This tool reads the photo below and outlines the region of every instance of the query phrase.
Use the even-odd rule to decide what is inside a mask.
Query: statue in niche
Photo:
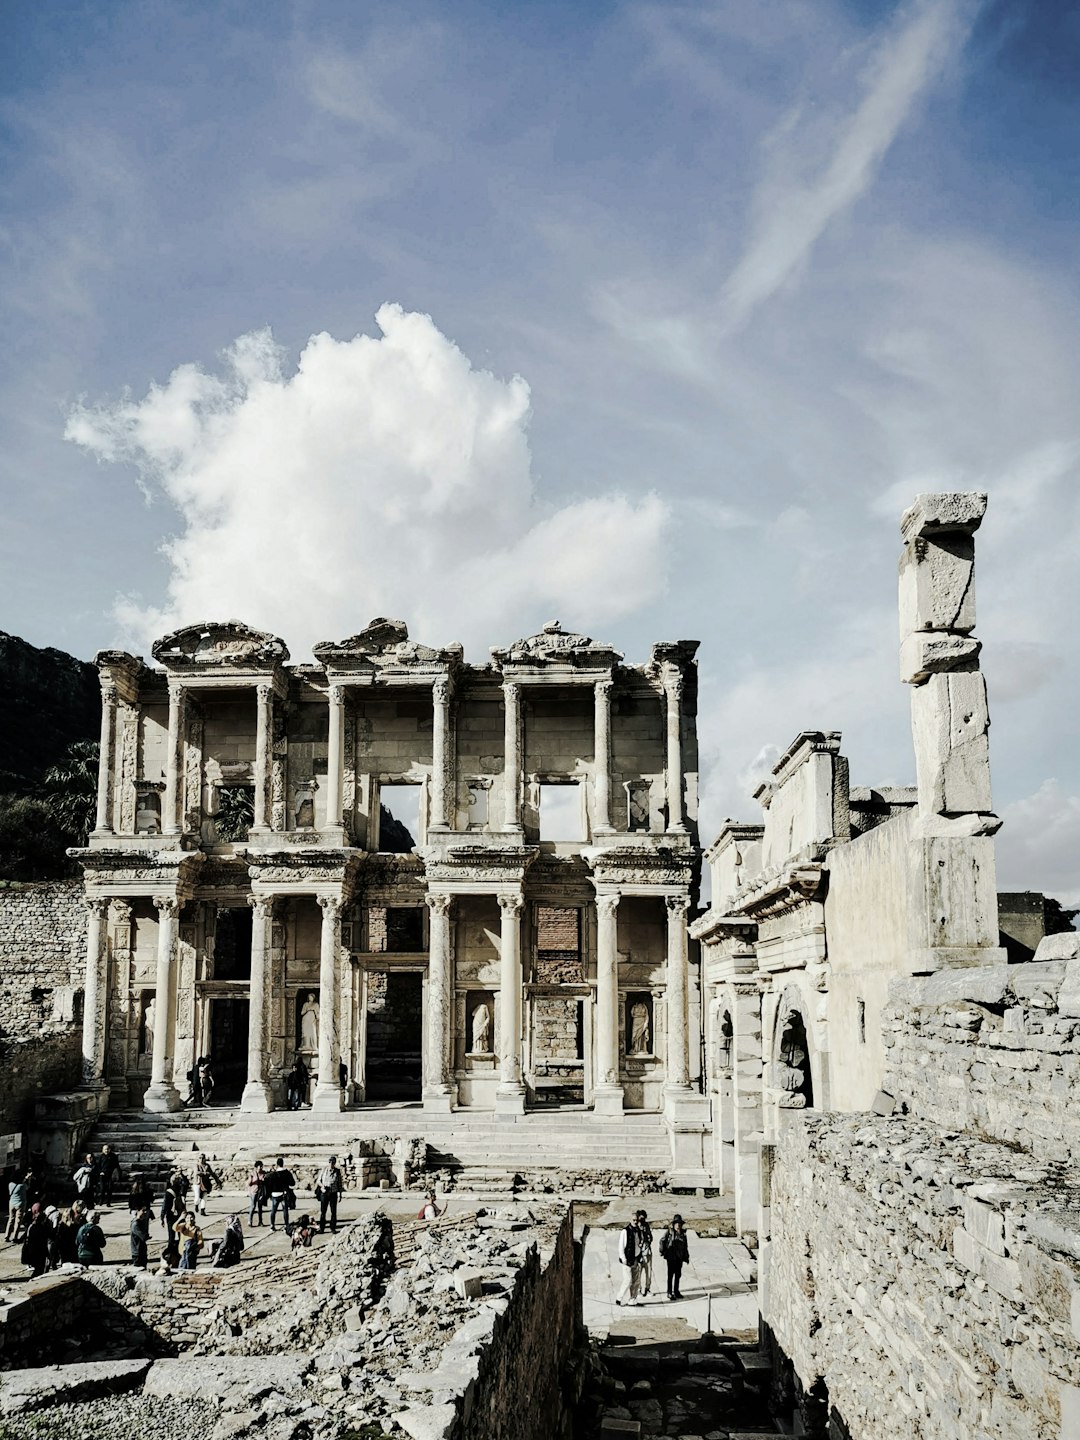
[[[487,1001],[482,1001],[475,1006],[472,1015],[472,1034],[471,1053],[478,1054],[486,1054],[491,1052],[491,1011]]]
[[[313,992],[308,992],[300,1012],[300,1050],[304,1052],[317,1053],[319,1048],[320,1005]]]
[[[156,997],[152,995],[145,1003],[143,1015],[143,1031],[141,1053],[148,1056],[152,1055],[154,1043],[154,1033],[156,1013]]]
[[[311,780],[297,784],[294,793],[294,828],[299,829],[313,828],[315,824],[315,808],[314,795],[317,788],[317,781]]]
[[[630,1053],[636,1055],[651,1053],[651,1029],[649,1008],[645,1001],[637,1000],[630,1007]]]

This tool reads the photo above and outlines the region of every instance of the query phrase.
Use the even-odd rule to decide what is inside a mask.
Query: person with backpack
[[[337,1156],[333,1154],[319,1175],[316,1183],[315,1196],[320,1205],[319,1233],[324,1234],[327,1214],[330,1214],[331,1233],[336,1233],[338,1200],[343,1190],[343,1181],[341,1171],[337,1164]]]
[[[638,1296],[640,1280],[640,1238],[635,1221],[627,1223],[620,1232],[618,1248],[619,1263],[625,1267],[625,1275],[620,1293],[616,1300],[616,1305],[620,1306],[630,1303],[638,1303]]]
[[[665,1260],[667,1271],[667,1294],[669,1299],[681,1299],[680,1281],[683,1266],[689,1262],[688,1242],[682,1215],[676,1214],[661,1238],[659,1249],[661,1257]]]
[[[200,1155],[196,1166],[195,1187],[196,1191],[195,1208],[196,1213],[201,1213],[205,1217],[207,1213],[206,1206],[206,1199],[215,1187],[222,1189],[222,1182],[219,1175],[212,1169],[205,1155]]]
[[[97,1211],[89,1211],[86,1222],[79,1230],[76,1239],[78,1263],[87,1266],[104,1265],[103,1253],[106,1242],[106,1238],[98,1222],[99,1218]]]

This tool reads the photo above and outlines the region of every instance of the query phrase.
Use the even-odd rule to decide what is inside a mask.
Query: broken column
[[[904,547],[900,563],[899,598],[902,679],[910,685],[918,796],[915,832],[921,875],[912,909],[913,967],[918,970],[1003,962],[1005,953],[998,949],[997,908],[993,837],[1001,822],[992,810],[988,742],[989,720],[985,681],[979,667],[980,642],[975,638],[974,535],[986,510],[985,492],[920,494],[901,520]]]

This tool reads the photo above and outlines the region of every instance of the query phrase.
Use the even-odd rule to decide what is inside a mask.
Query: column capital
[[[610,699],[611,694],[615,683],[611,677],[607,677],[597,681],[594,688],[596,695],[604,699]]]
[[[524,906],[524,899],[523,895],[517,894],[501,894],[497,897],[499,906],[505,912],[509,912],[520,913]]]
[[[343,907],[342,897],[334,896],[320,895],[316,897],[318,905],[323,909],[325,919],[332,920],[339,915]]]
[[[111,907],[113,920],[117,924],[125,924],[129,922],[132,914],[132,906],[128,901],[118,898],[111,898],[108,902]]]
[[[260,703],[265,704],[269,702],[273,695],[273,686],[266,682],[260,682],[255,686],[257,698]]]
[[[102,919],[110,902],[108,897],[96,896],[84,896],[83,902],[90,915]]]
[[[433,702],[440,704],[448,704],[454,690],[449,676],[440,676],[433,681],[432,688]]]
[[[101,675],[100,680],[100,688],[103,701],[109,705],[116,705],[119,697],[119,688],[116,681],[111,676]]]
[[[666,694],[672,701],[680,701],[683,695],[685,680],[684,672],[676,666],[669,663],[663,666],[661,674],[662,682]]]
[[[248,904],[254,912],[264,919],[271,919],[276,896],[261,895],[252,895],[248,897]]]
[[[596,905],[598,913],[602,913],[609,917],[613,917],[616,914],[621,897],[619,894],[601,894],[596,896]]]
[[[185,687],[182,682],[175,680],[170,680],[168,686],[168,691],[170,702],[176,704],[180,703],[184,699],[185,691]]]
[[[178,916],[181,905],[181,901],[175,896],[153,896],[153,905],[161,912],[162,918],[169,918],[174,919]]]
[[[521,687],[519,683],[511,680],[503,681],[502,689],[506,700],[516,703],[520,696]]]
[[[335,705],[340,705],[344,704],[345,696],[345,686],[336,683],[330,685],[327,691],[328,703]]]
[[[674,917],[680,914],[684,914],[689,909],[690,903],[689,896],[685,894],[674,895],[670,894],[664,897],[668,915]]]
[[[444,893],[429,893],[426,897],[426,903],[434,914],[445,915],[449,914],[455,898],[452,894]]]

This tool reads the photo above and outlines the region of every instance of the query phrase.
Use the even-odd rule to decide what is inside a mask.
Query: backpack
[[[660,1239],[659,1244],[659,1253],[662,1259],[668,1256],[671,1246],[671,1236],[670,1231],[665,1230]]]

